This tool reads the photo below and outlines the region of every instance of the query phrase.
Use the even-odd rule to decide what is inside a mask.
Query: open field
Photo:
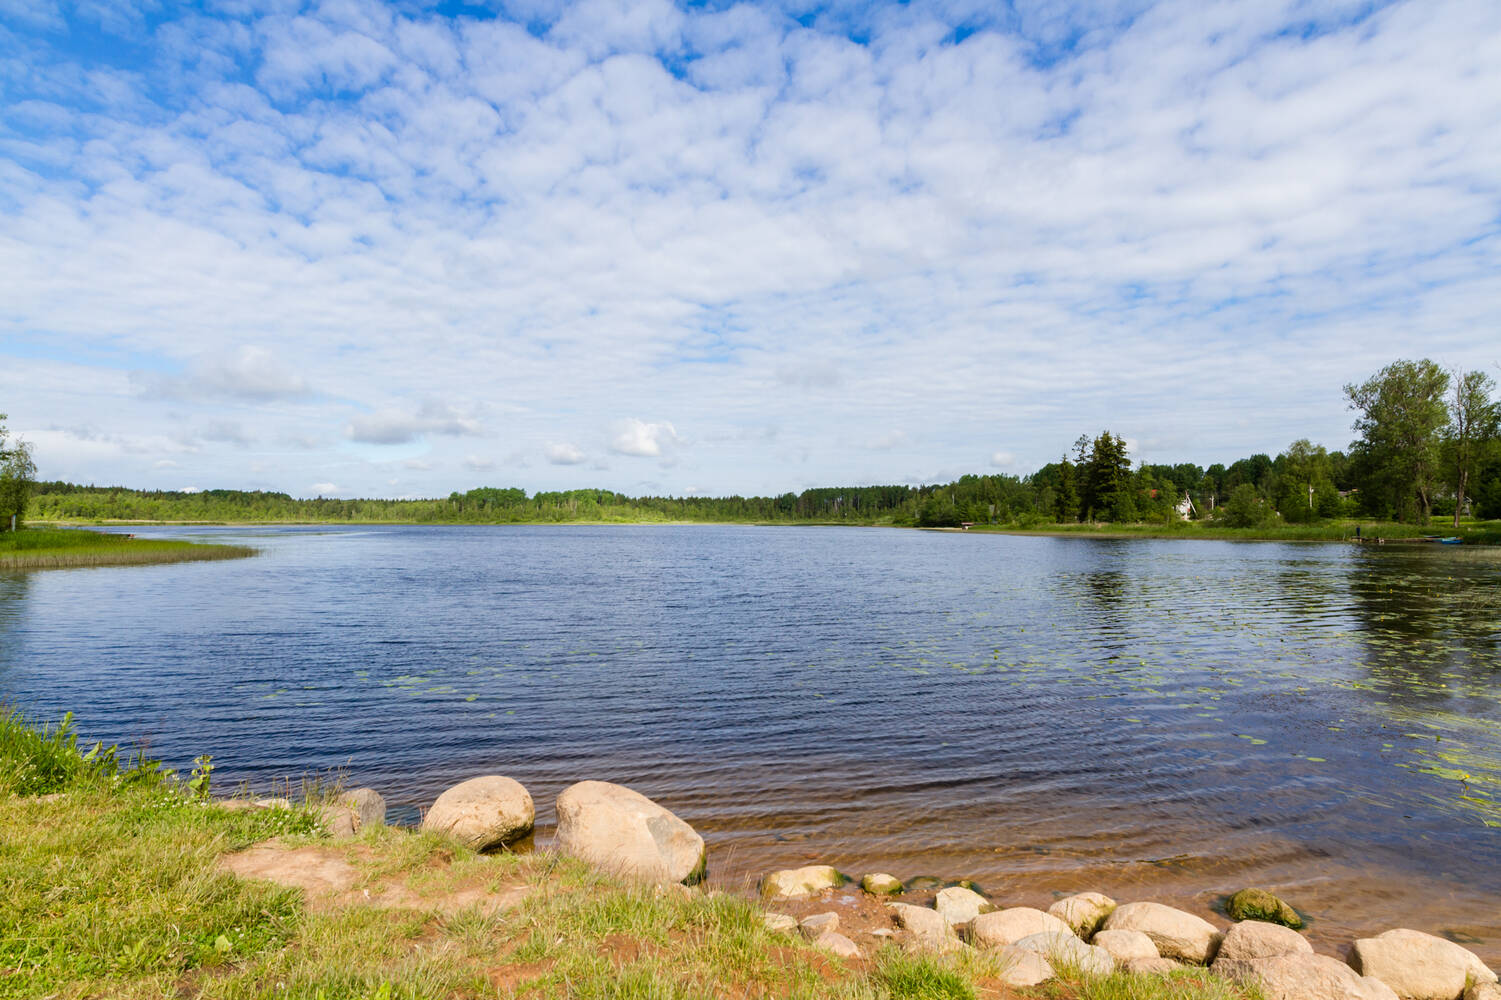
[[[0,997],[66,996],[271,998],[596,997],[604,998],[781,997],[853,1000],[959,1000],[982,997],[1046,997],[1061,1000],[1242,1000],[1254,996],[1196,968],[1163,976],[1067,973],[1045,986],[1017,991],[999,983],[996,962],[981,953],[945,960],[869,946],[868,957],[846,962],[803,941],[767,930],[759,903],[730,893],[628,886],[551,853],[478,855],[448,840],[379,826],[338,842],[320,835],[314,811],[298,807],[232,811],[194,793],[150,763],[107,747],[81,752],[67,725],[38,729],[12,713],[0,723]],[[321,873],[348,872],[348,884],[336,895],[237,878],[224,869],[223,856],[275,837],[279,845],[317,855]]]
[[[205,544],[175,540],[141,539],[122,534],[44,527],[29,527],[16,532],[0,534],[0,570],[24,570],[153,564],[242,558],[254,555],[256,550],[248,546]]]

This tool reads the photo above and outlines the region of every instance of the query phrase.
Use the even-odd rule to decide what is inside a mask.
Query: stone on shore
[[[783,933],[790,934],[796,932],[799,928],[799,922],[795,917],[785,914],[768,912],[763,915],[763,922],[767,929],[775,933]]]
[[[425,815],[421,824],[421,830],[448,835],[477,851],[491,850],[510,845],[532,833],[535,816],[533,800],[525,788],[513,779],[498,775],[486,775],[467,780],[443,791]]]
[[[765,877],[761,884],[761,895],[767,899],[794,898],[812,895],[826,889],[839,887],[846,881],[845,877],[830,865],[815,865],[796,869],[776,871]]]
[[[824,933],[838,931],[840,924],[838,912],[828,912],[811,915],[802,919],[798,926],[804,936],[810,939],[815,939]]]
[[[1469,982],[1494,983],[1499,978],[1473,953],[1448,940],[1410,929],[1393,929],[1371,938],[1355,940],[1351,950],[1350,965],[1362,975],[1379,979],[1405,1000],[1461,1000]]]
[[[984,913],[993,912],[996,908],[990,900],[968,888],[953,886],[937,892],[934,908],[949,924],[957,928],[970,922],[976,917]]]
[[[616,784],[593,780],[579,782],[564,790],[555,801],[558,821],[555,843],[558,851],[627,878],[661,884],[697,884],[706,873],[706,851],[703,839],[689,825],[666,808],[634,790]]]
[[[915,950],[945,953],[960,949],[962,945],[950,924],[935,910],[909,904],[892,902],[886,904],[898,924],[907,933],[904,942]]]
[[[1479,982],[1470,984],[1464,995],[1464,1000],[1501,1000],[1501,985],[1490,982]]]
[[[1115,959],[1102,948],[1086,943],[1072,933],[1051,932],[1030,935],[1017,941],[1013,946],[1018,949],[1037,952],[1047,958],[1053,967],[1071,965],[1087,973],[1105,976],[1115,969]]]
[[[358,788],[316,808],[317,818],[330,836],[336,838],[353,836],[366,827],[384,825],[386,807],[384,798],[371,788]]]
[[[1119,963],[1119,967],[1124,971],[1137,974],[1165,975],[1183,968],[1182,964],[1167,958],[1157,956],[1155,957],[1137,957],[1124,960]]]
[[[839,932],[830,930],[824,932],[812,940],[813,944],[829,951],[842,958],[849,959],[857,959],[862,957],[862,953],[857,945],[847,937]]]
[[[1258,984],[1267,1000],[1395,1000],[1396,994],[1378,980],[1358,975],[1353,969],[1338,960],[1309,952],[1268,956],[1258,958],[1217,960],[1214,967],[1215,972],[1240,982],[1254,982]]]
[[[1026,907],[1014,907],[977,916],[969,925],[969,941],[977,947],[990,948],[999,948],[1013,944],[1023,938],[1040,933],[1061,933],[1073,935],[1072,929],[1060,919],[1037,909]]]
[[[1053,903],[1046,911],[1067,923],[1078,936],[1087,939],[1096,931],[1117,905],[1113,899],[1100,893],[1086,892],[1069,896]]]
[[[1226,904],[1226,913],[1232,920],[1239,921],[1255,920],[1277,924],[1296,930],[1301,929],[1304,925],[1302,918],[1293,907],[1269,891],[1257,888],[1245,888],[1230,897]]]
[[[875,895],[894,895],[901,894],[904,889],[903,883],[895,877],[885,873],[866,874],[861,881],[861,887],[865,892]]]
[[[1006,945],[1000,948],[997,953],[1003,968],[1000,978],[1005,984],[1015,988],[1026,988],[1035,986],[1054,977],[1054,970],[1047,960],[1037,952]]]
[[[1142,932],[1133,930],[1101,930],[1096,932],[1091,940],[1092,944],[1103,949],[1118,962],[1124,962],[1135,959],[1155,959],[1160,957],[1152,940]]]
[[[1256,920],[1249,920],[1235,924],[1225,933],[1214,961],[1216,969],[1221,962],[1247,960],[1291,954],[1312,954],[1312,946],[1299,933],[1285,926]]]
[[[1108,916],[1103,925],[1105,929],[1139,930],[1151,938],[1160,956],[1196,964],[1206,964],[1214,955],[1222,935],[1212,924],[1192,914],[1155,902],[1135,902],[1121,905]]]

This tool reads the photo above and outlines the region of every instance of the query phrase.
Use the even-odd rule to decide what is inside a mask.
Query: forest
[[[1496,383],[1483,372],[1449,372],[1426,360],[1394,362],[1360,385],[1345,386],[1358,437],[1346,452],[1299,439],[1275,456],[1255,453],[1228,464],[1132,464],[1123,437],[1109,430],[1081,435],[1052,462],[1028,475],[970,475],[942,484],[823,487],[775,496],[633,497],[601,488],[530,493],[520,488],[481,487],[433,499],[301,499],[285,493],[212,489],[195,492],[150,491],[55,482],[31,483],[25,515],[40,520],[494,523],[653,521],[888,524],[917,526],[1172,523],[1185,517],[1242,529],[1355,517],[1426,525],[1432,518],[1501,517],[1501,406],[1492,397]]]

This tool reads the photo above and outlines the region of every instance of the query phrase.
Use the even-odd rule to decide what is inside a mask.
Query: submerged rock
[[[848,881],[837,869],[827,865],[816,865],[800,868],[773,872],[763,879],[761,885],[761,895],[768,899],[801,897],[811,895],[829,888],[836,888]]]
[[[1221,937],[1220,932],[1206,920],[1184,911],[1153,902],[1134,902],[1119,906],[1107,917],[1103,925],[1105,929],[1139,930],[1151,938],[1160,956],[1197,964],[1206,964],[1214,955]]]
[[[865,892],[875,895],[894,895],[901,894],[904,889],[903,883],[893,876],[883,873],[866,874],[861,881],[861,887]]]
[[[1269,891],[1257,888],[1245,888],[1230,897],[1226,904],[1226,914],[1234,921],[1261,921],[1277,924],[1297,930],[1304,926],[1304,921],[1294,908]]]
[[[650,882],[697,884],[706,873],[706,848],[703,840],[692,827],[663,806],[627,787],[602,781],[582,781],[564,790],[556,800],[558,823],[555,842],[558,851],[627,878]]]
[[[423,817],[421,830],[449,835],[477,851],[493,850],[517,842],[532,832],[535,818],[534,802],[526,789],[512,778],[496,775],[487,775],[466,780],[444,791]]]
[[[1377,978],[1406,1000],[1460,1000],[1469,983],[1495,983],[1498,978],[1476,955],[1457,944],[1436,936],[1409,929],[1393,929],[1371,938],[1355,940],[1351,950],[1350,965],[1362,975]]]
[[[1086,892],[1069,896],[1052,904],[1046,912],[1066,922],[1079,937],[1088,939],[1117,907],[1117,903],[1109,897],[1096,892]]]

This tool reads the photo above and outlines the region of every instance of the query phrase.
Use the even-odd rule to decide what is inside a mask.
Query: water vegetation
[[[154,564],[242,558],[254,555],[256,550],[248,546],[198,543],[184,540],[142,539],[126,534],[46,527],[28,527],[16,531],[0,533],[0,570],[25,570]]]
[[[354,840],[322,839],[314,812],[297,806],[231,811],[145,757],[99,746],[82,750],[70,725],[38,726],[11,712],[0,717],[0,997],[70,996],[276,998],[576,997],[681,998],[714,995],[842,1000],[967,1000],[984,995],[1091,1000],[1254,1000],[1254,995],[1199,968],[1164,976],[1086,974],[1062,968],[1059,979],[1033,990],[997,991],[994,962],[981,956],[944,959],[906,954],[888,946],[867,961],[844,964],[809,944],[769,931],[757,902],[740,895],[699,891],[667,892],[622,884],[568,859],[545,853],[478,855],[437,836],[373,827]],[[274,837],[284,844],[320,844],[325,856],[356,868],[368,893],[400,879],[420,900],[388,909],[362,903],[317,905],[296,889],[236,878],[220,866],[222,856]],[[509,889],[520,904],[500,909],[439,904],[462,888],[492,895]]]

